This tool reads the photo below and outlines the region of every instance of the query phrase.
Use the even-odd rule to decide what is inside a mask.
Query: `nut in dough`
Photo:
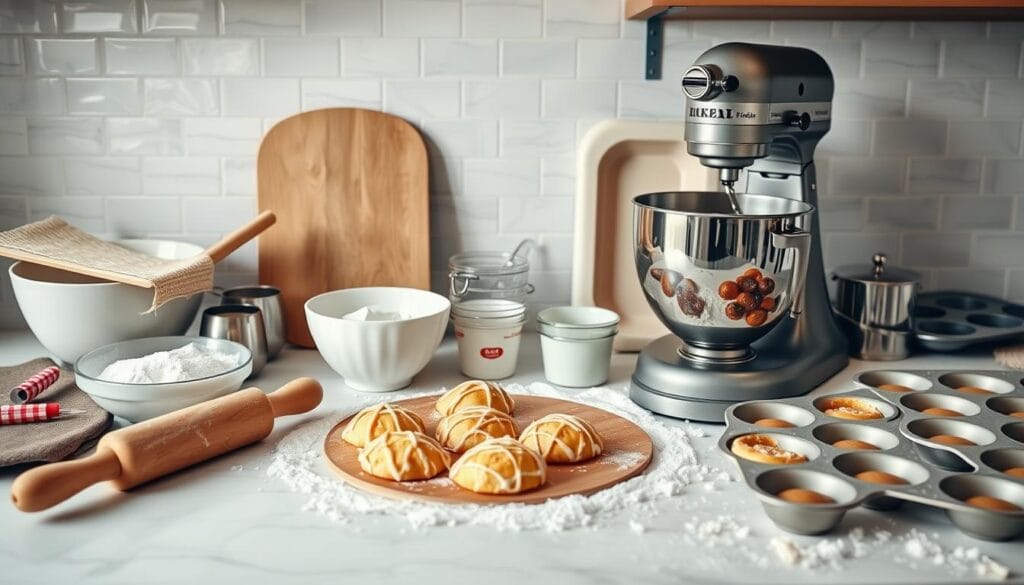
[[[513,420],[508,414],[490,407],[472,407],[459,410],[443,418],[438,424],[435,435],[438,441],[447,449],[457,452],[462,452],[475,446],[490,438],[504,437],[508,436],[515,437],[518,433],[518,428]]]
[[[426,480],[435,477],[450,466],[450,457],[437,441],[425,434],[413,431],[387,432],[374,439],[359,452],[358,459],[363,471],[376,477],[398,481]]]
[[[519,439],[525,446],[539,453],[547,463],[575,463],[591,459],[601,454],[603,450],[603,442],[600,436],[588,422],[576,416],[564,414],[549,414],[535,421],[526,427]]]
[[[508,414],[513,414],[514,402],[510,395],[497,383],[477,380],[471,380],[462,383],[447,392],[439,398],[436,404],[436,410],[445,417],[461,409],[479,406],[486,406]]]
[[[451,468],[450,477],[454,483],[466,489],[483,494],[515,494],[534,489],[543,485],[546,479],[546,465],[539,454],[525,447],[522,443],[511,437],[503,437],[494,439],[489,439],[468,450]]]
[[[808,461],[805,455],[784,449],[779,446],[776,440],[769,436],[757,434],[751,434],[738,437],[733,440],[730,449],[735,455],[754,462],[769,464],[795,464],[804,463]]]
[[[384,403],[361,410],[353,417],[343,431],[341,437],[347,442],[358,447],[364,447],[371,441],[384,433],[394,431],[414,431],[422,433],[425,429],[422,419],[415,413],[400,406]]]
[[[828,416],[841,419],[858,421],[883,418],[883,413],[869,402],[855,398],[849,397],[836,397],[825,401],[822,408],[823,412]]]

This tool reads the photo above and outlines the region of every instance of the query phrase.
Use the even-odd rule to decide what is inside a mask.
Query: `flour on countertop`
[[[157,352],[141,357],[116,361],[107,366],[99,376],[101,380],[120,383],[138,384],[169,383],[200,379],[220,374],[238,366],[238,357],[232,354],[207,349],[193,342],[175,350]]]

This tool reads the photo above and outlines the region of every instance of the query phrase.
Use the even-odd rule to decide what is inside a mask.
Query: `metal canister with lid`
[[[914,272],[887,265],[887,256],[877,252],[872,258],[872,265],[856,264],[839,267],[832,273],[831,278],[836,283],[833,303],[838,323],[848,337],[850,354],[854,357],[867,360],[897,360],[906,358],[910,352],[914,331],[913,325],[915,300],[921,276]]]

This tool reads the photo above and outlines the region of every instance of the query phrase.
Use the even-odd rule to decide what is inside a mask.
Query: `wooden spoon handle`
[[[95,453],[85,458],[45,465],[31,469],[18,476],[12,484],[11,493],[12,502],[20,510],[26,512],[35,512],[49,508],[67,499],[95,483],[119,478],[123,470],[116,454],[108,448],[99,447]]]
[[[293,380],[275,391],[267,395],[274,417],[279,417],[304,413],[312,410],[320,404],[323,394],[321,385],[314,378],[304,377]]]
[[[271,211],[265,210],[250,222],[228,235],[218,242],[210,246],[205,252],[216,264],[240,247],[260,234],[276,222],[276,215]]]

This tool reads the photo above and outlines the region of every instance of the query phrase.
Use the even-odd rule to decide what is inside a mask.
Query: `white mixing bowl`
[[[202,298],[201,294],[168,302],[152,313],[146,313],[152,304],[153,290],[98,279],[26,262],[18,262],[10,267],[9,272],[17,302],[31,331],[48,351],[65,363],[72,364],[84,353],[111,343],[144,337],[179,335],[185,333],[196,315]],[[161,258],[178,259],[191,257],[204,251],[198,246],[180,242],[138,239],[117,241],[120,245]]]
[[[347,385],[360,391],[379,392],[397,390],[409,385],[413,377],[427,365],[443,338],[451,305],[447,298],[428,291],[394,287],[369,287],[331,291],[312,298],[305,305],[306,318],[317,349],[330,367],[343,377]],[[366,306],[402,313],[410,318],[396,321],[366,321],[348,320],[341,317]]]

